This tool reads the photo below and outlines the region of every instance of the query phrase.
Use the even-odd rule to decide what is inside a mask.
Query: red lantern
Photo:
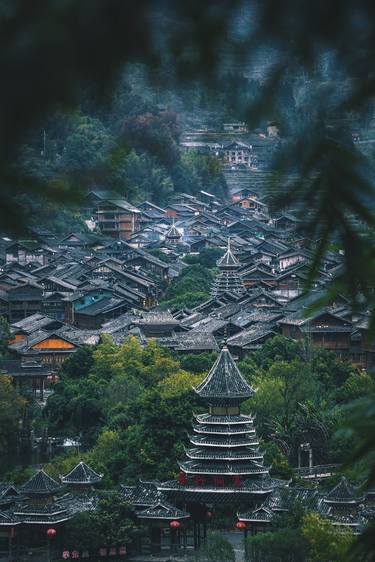
[[[211,511],[207,511],[206,513],[206,517],[207,519],[211,519],[213,514],[212,513]]]
[[[176,529],[180,528],[181,524],[180,522],[176,520],[172,520],[169,525],[172,529]]]
[[[9,532],[9,536],[12,538],[14,538],[16,535],[16,528],[14,527],[10,527],[8,531]]]
[[[49,528],[46,533],[49,538],[51,538],[55,537],[57,532],[56,533],[56,529],[53,528]]]
[[[246,529],[246,523],[243,521],[238,521],[236,524],[236,528],[242,530]]]
[[[187,477],[185,473],[184,472],[180,472],[179,477],[178,475],[178,480],[181,485],[186,485],[187,483]]]

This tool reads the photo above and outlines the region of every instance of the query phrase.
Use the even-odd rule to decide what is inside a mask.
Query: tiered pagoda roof
[[[158,489],[177,499],[181,495],[185,501],[211,502],[211,503],[244,499],[244,495],[251,498],[268,495],[276,485],[282,485],[279,481],[272,480],[269,475],[269,469],[263,465],[263,454],[259,449],[259,443],[253,423],[255,418],[240,414],[240,404],[256,393],[240,373],[226,345],[225,344],[220,354],[204,381],[195,388],[195,392],[208,403],[209,413],[196,415],[192,433],[189,437],[191,447],[185,448],[186,460],[179,462],[180,474],[178,481],[170,481],[159,485]]]
[[[244,379],[234,361],[226,345],[225,344],[220,354],[207,376],[202,383],[195,388],[195,392],[202,398],[206,400],[211,404],[227,404],[234,403],[238,404],[254,395],[255,391],[252,388]],[[233,420],[231,414],[227,415],[223,411],[223,414],[218,414],[215,421],[208,418],[197,417],[197,421],[199,425],[214,423],[220,424],[227,423],[229,425],[235,424],[250,427],[253,422],[253,418],[235,415]],[[224,414],[226,418],[220,418]],[[228,417],[228,421],[224,420]]]
[[[217,297],[225,293],[233,293],[239,295],[245,294],[246,290],[241,277],[238,271],[240,264],[236,257],[233,255],[230,244],[230,240],[228,237],[228,246],[224,256],[217,261],[217,265],[220,271],[214,281],[211,291],[211,297]]]
[[[174,219],[173,218],[173,223],[171,227],[166,234],[166,240],[171,243],[177,243],[181,238],[181,234],[176,227],[174,223]]]

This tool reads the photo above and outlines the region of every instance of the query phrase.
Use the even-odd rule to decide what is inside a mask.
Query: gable
[[[351,323],[339,317],[328,312],[324,312],[312,320],[312,324],[317,327],[322,327],[339,326],[350,327]]]
[[[32,346],[33,349],[74,349],[76,346],[72,343],[64,339],[57,336],[51,336]]]

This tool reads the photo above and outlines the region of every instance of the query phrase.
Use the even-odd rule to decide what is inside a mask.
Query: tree
[[[78,348],[76,352],[68,357],[68,358],[62,365],[59,373],[61,377],[65,378],[65,377],[73,379],[87,377],[93,364],[93,350],[92,346],[83,346]]]
[[[302,525],[302,534],[309,544],[309,549],[308,562],[328,562],[345,560],[353,544],[353,535],[350,531],[336,528],[328,521],[315,513],[310,513],[305,516]]]
[[[223,256],[223,251],[219,248],[202,248],[198,254],[187,254],[184,258],[184,262],[190,264],[190,265],[194,264],[198,264],[204,267],[208,268],[212,268],[216,267],[216,264],[219,258]]]
[[[9,341],[11,340],[11,336],[9,324],[5,318],[1,316],[0,317],[0,358],[2,357],[6,357],[8,354],[8,349]]]
[[[26,400],[21,397],[16,390],[13,385],[10,377],[0,375],[0,454],[3,458],[7,458],[11,450],[14,450],[17,442],[19,425],[22,413],[26,404]]]
[[[162,300],[171,307],[180,308],[192,308],[209,298],[209,293],[214,277],[213,271],[197,264],[184,269],[179,277],[171,282]],[[192,292],[192,286],[194,289]]]
[[[230,542],[225,539],[221,535],[212,533],[208,536],[206,545],[202,546],[195,556],[195,562],[235,562],[235,553],[233,547]]]
[[[198,354],[187,353],[189,354],[179,353],[178,358],[182,369],[195,374],[203,373],[207,372],[211,368],[215,361],[217,357],[217,352],[203,352]]]
[[[106,129],[99,119],[93,118],[86,115],[77,114],[73,118],[73,124],[71,133],[67,138],[63,153],[57,165],[57,172],[65,174],[74,178],[80,177],[80,183],[86,184],[92,182],[95,177],[96,170],[104,166],[110,152],[115,146],[113,137]]]
[[[98,506],[95,511],[79,513],[69,520],[66,526],[65,543],[68,549],[86,549],[92,552],[96,551],[101,547],[119,546],[131,543],[138,534],[136,520],[136,518],[130,509],[127,503],[123,501],[119,494],[115,493],[101,493]]]
[[[298,529],[292,529],[285,528],[259,534],[247,539],[246,544],[246,561],[261,562],[265,560],[268,562],[303,562],[307,561],[306,554],[306,541]]]

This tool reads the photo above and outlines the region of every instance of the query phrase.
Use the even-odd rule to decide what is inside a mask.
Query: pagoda
[[[171,245],[177,245],[179,242],[181,238],[181,234],[176,227],[174,221],[174,217],[171,228],[168,231],[165,236],[166,242]]]
[[[230,243],[230,238],[228,238],[228,245],[225,254],[217,261],[217,265],[220,271],[214,281],[211,291],[211,297],[217,297],[225,293],[231,293],[240,296],[246,293],[246,289],[243,283],[240,275],[238,271],[240,267],[240,263],[236,257],[233,254]]]
[[[185,458],[178,463],[180,471],[176,479],[164,482],[141,482],[135,487],[123,487],[124,496],[134,508],[139,519],[149,524],[152,552],[160,552],[162,548],[162,536],[167,530],[175,534],[171,537],[170,550],[193,548],[198,548],[205,542],[207,534],[207,524],[212,516],[212,505],[227,504],[237,507],[258,508],[276,487],[287,486],[288,482],[272,479],[269,474],[269,468],[264,465],[263,453],[260,449],[252,415],[241,414],[241,403],[255,395],[255,390],[245,381],[225,344],[206,378],[193,390],[208,406],[208,412],[195,416],[192,432],[189,436],[190,445],[185,449]]]
[[[205,379],[195,390],[196,394],[208,404],[208,412],[194,417],[193,433],[189,436],[190,446],[185,449],[186,458],[179,463],[180,473],[177,480],[163,483],[158,486],[174,503],[185,504],[189,502],[214,504],[226,502],[258,505],[271,493],[275,486],[284,484],[269,477],[269,467],[264,466],[262,450],[260,451],[252,416],[241,414],[240,407],[242,402],[252,397],[255,392],[242,376],[225,344],[222,351]]]

